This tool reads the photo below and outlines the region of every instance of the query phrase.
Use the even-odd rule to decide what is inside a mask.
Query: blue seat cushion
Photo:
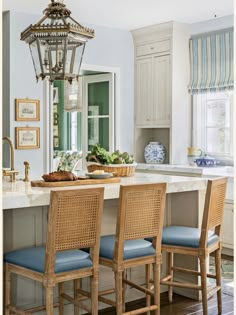
[[[170,226],[168,227],[164,227],[163,229],[162,240],[162,244],[179,246],[197,248],[199,247],[200,238],[201,234],[201,229],[189,227],[181,226]],[[213,231],[209,231],[208,236],[208,246],[212,245],[217,242],[219,241],[219,237]]]
[[[33,247],[31,248],[27,248],[14,251],[4,254],[4,261],[10,263],[23,267],[39,272],[43,273],[45,266],[45,247]],[[55,272],[56,273],[64,272],[72,270],[77,270],[82,268],[91,267],[93,264],[89,254],[81,250],[70,250],[56,253]]]
[[[150,242],[149,242],[145,240],[142,239],[138,240],[129,240],[125,241],[124,248],[124,259],[130,259],[145,256],[155,255],[155,250]],[[109,235],[107,236],[103,236],[101,237],[100,246],[100,257],[106,258],[108,259],[112,259],[114,258],[115,236],[116,235]]]

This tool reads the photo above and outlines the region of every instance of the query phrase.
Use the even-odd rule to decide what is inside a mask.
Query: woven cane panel
[[[221,185],[214,186],[212,191],[212,195],[209,213],[209,228],[211,228],[217,226],[217,225],[222,224],[223,219],[224,207],[225,197],[226,185],[224,184],[219,184]]]
[[[60,251],[68,249],[73,249],[81,247],[92,246],[94,245],[96,237],[96,225],[98,209],[99,201],[99,194],[88,195],[72,196],[68,197],[68,196],[59,197],[58,202],[58,212],[56,226],[56,243],[55,245],[56,251]]]
[[[159,225],[160,217],[161,199],[162,193],[160,190],[148,190],[144,191],[138,191],[128,192],[127,195],[126,211],[124,239],[132,239],[143,238],[149,236],[154,236],[158,234]]]

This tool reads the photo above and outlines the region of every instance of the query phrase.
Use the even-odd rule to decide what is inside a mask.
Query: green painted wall
[[[99,106],[99,115],[109,115],[109,82],[99,82],[95,83],[89,83],[88,88],[88,106]],[[109,119],[107,118],[99,118],[99,144],[107,150],[109,150]]]

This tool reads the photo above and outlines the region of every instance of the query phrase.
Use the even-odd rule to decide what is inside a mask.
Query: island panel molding
[[[16,149],[39,149],[40,147],[40,128],[38,127],[17,127],[15,128],[16,138]]]
[[[27,98],[25,99],[15,99],[15,120],[18,121],[40,121],[40,100],[29,99]]]

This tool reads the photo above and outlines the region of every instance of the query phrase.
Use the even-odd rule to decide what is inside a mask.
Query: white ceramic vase
[[[164,145],[162,143],[158,142],[150,142],[145,148],[144,152],[144,156],[146,163],[151,164],[160,164],[164,163],[166,156],[166,149]]]

